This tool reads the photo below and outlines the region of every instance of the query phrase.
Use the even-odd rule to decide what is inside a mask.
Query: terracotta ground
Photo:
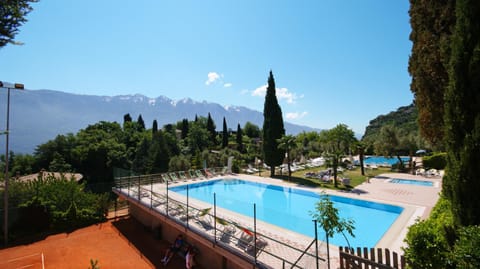
[[[127,218],[115,221],[110,221],[80,229],[70,233],[65,233],[49,236],[43,240],[30,244],[0,249],[0,268],[6,269],[15,268],[42,268],[42,253],[45,268],[80,268],[84,269],[90,267],[90,259],[98,260],[98,266],[103,269],[113,268],[185,268],[184,260],[176,255],[166,267],[161,264],[162,255],[170,243],[153,238],[153,233],[149,231],[132,218]]]

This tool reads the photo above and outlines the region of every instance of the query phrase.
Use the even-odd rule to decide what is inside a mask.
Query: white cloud
[[[289,92],[290,91],[286,88],[276,88],[276,95],[279,100],[286,100],[287,103],[291,104],[295,103],[296,100],[304,97],[303,93],[299,98],[295,93]],[[264,97],[266,93],[267,85],[263,85],[252,91],[252,96],[259,96]]]
[[[252,96],[257,96],[264,97],[266,93],[266,91],[267,85],[262,85],[264,86],[259,87],[252,92]]]
[[[221,75],[217,74],[219,73],[213,72],[209,72],[207,76],[208,76],[208,78],[206,82],[205,81],[205,85],[207,85],[207,86],[213,83],[219,79],[220,79]]]
[[[296,112],[286,113],[286,118],[291,120],[300,119],[304,117],[309,113],[305,111],[300,113],[298,112]]]
[[[226,88],[232,87],[233,84],[231,83],[224,83],[223,87],[224,86]]]

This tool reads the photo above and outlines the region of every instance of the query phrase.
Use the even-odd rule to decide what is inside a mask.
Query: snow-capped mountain
[[[225,106],[215,103],[210,103],[206,101],[196,101],[189,98],[174,100],[164,96],[160,96],[156,98],[150,98],[140,94],[130,95],[107,96],[81,95],[49,90],[11,91],[10,120],[10,149],[16,153],[32,153],[36,146],[54,138],[59,134],[73,133],[99,121],[115,121],[123,124],[123,116],[128,112],[135,121],[141,113],[147,128],[151,127],[153,120],[157,120],[159,126],[170,123],[175,123],[185,118],[193,120],[196,115],[205,117],[210,113],[219,131],[222,127],[223,117],[226,118],[228,128],[236,130],[238,122],[243,127],[248,120],[261,128],[263,124],[263,116],[262,112],[239,106]],[[314,130],[309,127],[292,124],[286,122],[285,127],[288,134],[296,134],[300,132]],[[0,91],[0,108],[6,108],[6,91]],[[5,130],[6,117],[0,117],[0,130]],[[2,136],[0,140],[0,148],[5,148],[5,141]]]

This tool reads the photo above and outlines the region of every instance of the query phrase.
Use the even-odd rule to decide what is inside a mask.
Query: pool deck
[[[358,186],[349,192],[334,190],[308,187],[275,179],[242,174],[231,176],[233,178],[239,178],[254,181],[298,188],[318,192],[324,191],[329,194],[390,204],[400,206],[404,208],[402,213],[377,244],[376,248],[387,248],[400,254],[404,254],[402,248],[406,246],[404,242],[409,226],[415,223],[416,219],[423,219],[427,218],[438,199],[441,191],[442,179],[439,177],[426,177],[402,173],[385,173],[375,177],[364,183]],[[408,179],[433,182],[433,186],[426,186],[406,184],[390,183],[389,180],[393,178]],[[333,245],[330,249],[330,254],[333,260],[333,265],[338,257],[338,247]],[[270,226],[271,232],[286,235],[285,230],[272,225]],[[300,241],[306,241],[302,237]],[[292,231],[289,235],[294,236]],[[296,240],[291,238],[289,240]]]
[[[427,218],[438,199],[441,188],[441,178],[419,176],[401,173],[385,173],[371,179],[348,192],[344,191],[316,188],[292,183],[282,180],[243,174],[236,174],[211,178],[204,181],[222,178],[235,178],[268,184],[292,187],[320,193],[323,191],[329,194],[401,206],[404,210],[376,245],[377,248],[385,248],[403,255],[404,240],[409,226],[415,223],[416,219],[423,219]],[[311,242],[312,238],[257,220],[258,232],[297,248],[302,249]],[[237,213],[218,208],[217,214],[244,224],[248,228],[252,223],[252,219]],[[289,260],[294,260],[298,257],[298,253],[293,253],[281,245],[269,242],[269,250]],[[388,182],[393,178],[433,181],[433,186],[428,186],[392,183]],[[338,246],[330,245],[331,268],[338,268]],[[153,184],[153,191],[161,193],[165,190],[165,184]],[[275,260],[265,255],[260,254],[260,258],[267,264],[275,264]],[[320,255],[326,258],[326,244],[320,241]],[[198,208],[207,208],[208,204],[191,199],[191,204],[197,204]],[[185,197],[170,191],[169,196],[180,200]],[[172,185],[177,186],[192,183],[190,180]],[[325,268],[326,264],[324,262],[320,268]],[[310,263],[305,269],[314,265]],[[364,246],[351,246],[355,248]],[[277,268],[278,264],[271,267]],[[319,239],[324,239],[322,235]]]

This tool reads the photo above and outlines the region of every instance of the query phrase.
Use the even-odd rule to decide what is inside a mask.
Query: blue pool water
[[[390,183],[407,184],[412,185],[429,186],[433,186],[433,182],[429,181],[412,180],[408,179],[401,179],[395,178],[391,180],[390,179]]]
[[[253,217],[253,204],[256,204],[257,218],[264,221],[314,238],[314,226],[310,212],[314,211],[316,202],[318,202],[320,195],[313,192],[292,188],[258,183],[236,179],[221,179],[213,181],[195,183],[189,185],[189,197],[213,204],[213,196],[215,192],[217,206],[248,216]],[[355,238],[348,236],[351,246],[374,247],[402,211],[402,207],[337,196],[330,196],[341,216],[355,220]],[[341,246],[346,245],[346,241],[341,234],[337,234],[329,241],[333,244]],[[188,193],[185,185],[170,188],[170,190],[184,195]],[[319,229],[319,238],[324,238],[324,232]]]
[[[398,163],[398,158],[395,157],[391,158],[386,157],[382,156],[368,156],[364,158],[364,164],[374,165],[381,166],[383,165],[384,166],[386,165],[391,166],[397,163]],[[401,157],[403,163],[409,163],[407,162],[411,159],[408,157]]]

